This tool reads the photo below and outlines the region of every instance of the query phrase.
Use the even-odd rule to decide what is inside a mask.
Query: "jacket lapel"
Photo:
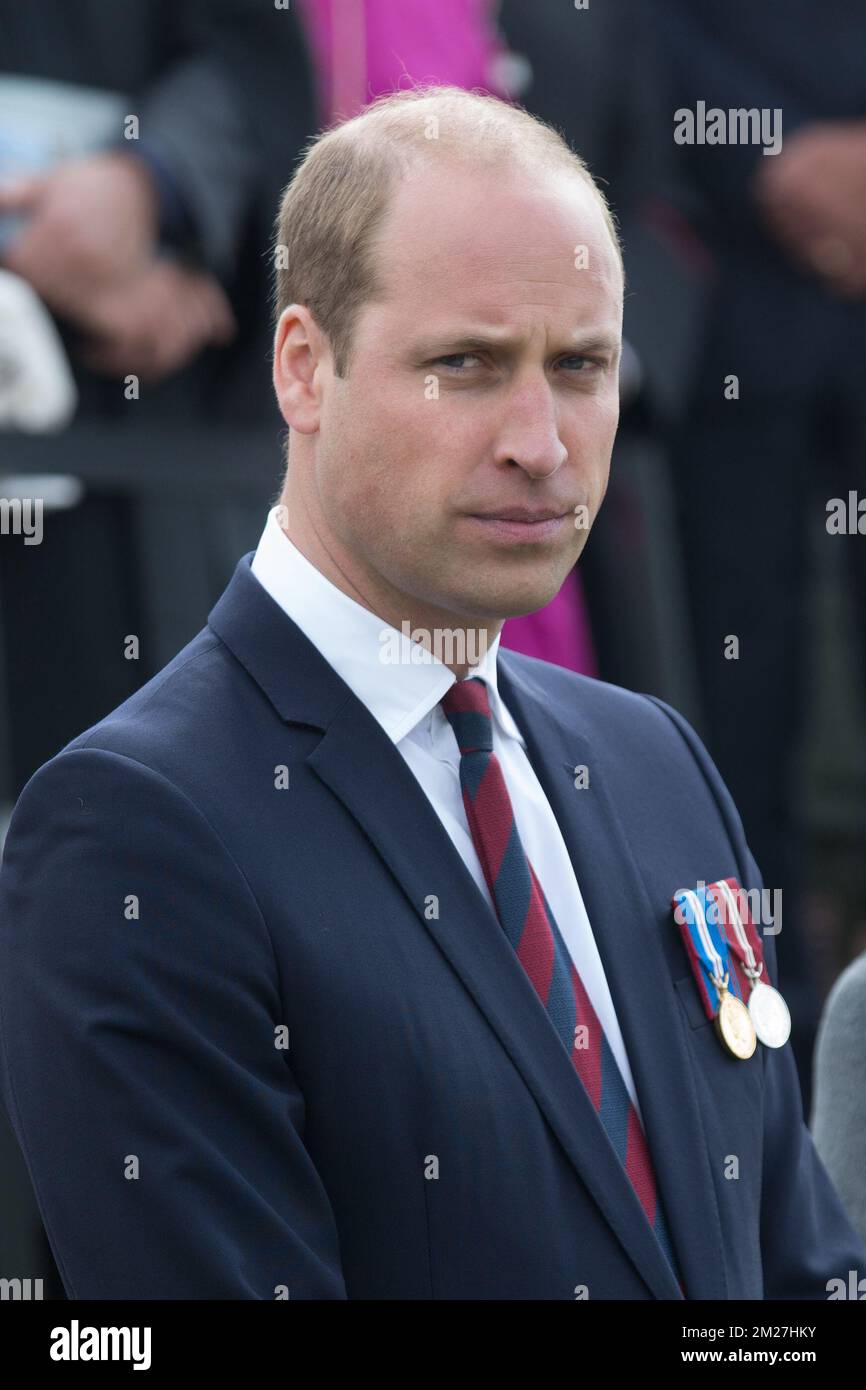
[[[363,704],[252,576],[247,554],[209,618],[210,625],[262,687],[283,719],[323,729],[323,735],[307,764],[354,817],[502,1043],[611,1228],[656,1298],[680,1298],[680,1290],[591,1102],[544,1009],[492,911],[404,759]],[[637,1086],[667,1217],[688,1292],[700,1288],[703,1297],[724,1297],[723,1254],[717,1225],[682,1207],[682,1194],[691,1188],[700,1164],[703,1203],[715,1200],[692,1081],[673,1023],[678,1003],[659,952],[641,951],[652,910],[604,784],[604,768],[545,693],[507,664],[501,651],[498,666],[501,693],[526,738],[529,756],[556,816],[572,859],[603,962]],[[572,768],[581,761],[591,766],[593,794],[574,792]],[[439,899],[439,918],[430,919],[424,908],[431,892]]]

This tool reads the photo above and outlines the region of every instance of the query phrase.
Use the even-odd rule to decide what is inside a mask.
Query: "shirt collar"
[[[282,531],[277,518],[278,507],[270,510],[252,564],[252,572],[274,601],[297,625],[363,703],[395,744],[435,707],[455,681],[453,673],[439,658],[348,596],[321,573]],[[497,681],[497,656],[501,633],[497,635],[471,674],[484,680],[488,688],[491,712],[502,733],[525,745],[525,741],[500,696]]]

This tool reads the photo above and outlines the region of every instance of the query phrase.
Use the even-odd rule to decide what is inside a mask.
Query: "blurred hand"
[[[94,294],[80,320],[88,339],[74,356],[98,374],[121,377],[132,373],[144,381],[155,381],[181,370],[207,346],[228,344],[238,329],[229,303],[219,283],[210,274],[190,269],[168,259],[156,259],[131,279]]]
[[[770,231],[795,263],[821,277],[827,288],[845,298],[859,298],[866,295],[866,122],[815,122],[785,139],[780,155],[762,158],[753,186],[755,199]]]
[[[158,196],[146,167],[132,154],[108,152],[64,162],[47,173],[0,183],[0,210],[26,213],[27,223],[2,256],[3,267],[26,279],[52,311],[75,321],[93,293],[136,273],[154,254],[158,229]]]

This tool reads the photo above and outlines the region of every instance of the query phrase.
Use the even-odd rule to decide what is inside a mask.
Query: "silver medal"
[[[791,1030],[791,1020],[788,1006],[778,990],[758,980],[754,985],[748,1001],[748,1009],[752,1019],[757,1036],[767,1047],[780,1048],[788,1041]]]

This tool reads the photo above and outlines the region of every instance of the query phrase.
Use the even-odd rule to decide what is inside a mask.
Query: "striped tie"
[[[471,834],[501,925],[548,1014],[600,1118],[609,1139],[634,1188],[648,1220],[675,1273],[677,1266],[658,1194],[652,1162],[643,1128],[613,1053],[566,946],[538,878],[522,846],[502,770],[493,748],[492,721],[486,685],[479,677],[455,682],[440,703],[455,733],[460,753],[460,777],[463,801]]]

